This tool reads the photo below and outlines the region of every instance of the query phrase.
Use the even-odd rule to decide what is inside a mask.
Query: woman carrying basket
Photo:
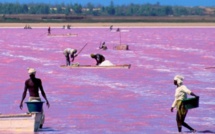
[[[189,126],[185,121],[186,115],[188,111],[185,107],[183,103],[182,102],[183,100],[187,98],[187,94],[191,95],[192,96],[199,97],[196,95],[184,85],[183,84],[184,77],[179,75],[176,75],[174,78],[174,85],[178,86],[177,87],[175,91],[175,99],[173,103],[171,108],[171,112],[173,112],[173,110],[176,106],[177,110],[176,118],[178,129],[178,131],[181,132],[182,128],[182,126],[186,127],[188,129],[192,132],[196,132],[196,130]]]

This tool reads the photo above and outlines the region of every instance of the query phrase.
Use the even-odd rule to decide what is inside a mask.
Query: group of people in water
[[[64,24],[62,28],[65,29],[71,29],[71,25],[70,26],[69,24],[65,26]]]
[[[184,77],[180,75],[176,75],[173,80],[173,83],[176,87],[175,94],[175,98],[172,104],[170,111],[173,112],[175,107],[176,109],[177,107],[176,120],[178,129],[178,133],[182,131],[182,126],[186,127],[188,129],[192,132],[196,132],[196,130],[188,125],[185,121],[186,116],[188,112],[188,111],[185,107],[184,103],[181,102],[186,99],[188,94],[195,97],[200,97],[195,94],[183,84],[184,78]],[[23,106],[23,102],[26,97],[27,91],[29,92],[30,98],[29,96],[29,101],[41,101],[41,99],[39,93],[40,92],[45,100],[48,107],[49,109],[50,105],[50,104],[46,96],[45,92],[43,88],[42,82],[40,78],[36,78],[36,70],[33,68],[29,68],[28,70],[29,78],[25,81],[23,94],[22,97],[20,104],[20,108],[21,110]],[[64,48],[63,54],[65,55],[66,61],[66,65],[69,66],[71,65],[71,62],[73,62],[76,56],[77,57],[78,56],[77,49],[67,48],[65,50]],[[98,66],[103,62],[105,61],[105,57],[103,55],[99,54],[91,54],[90,57],[96,60],[96,65]],[[41,123],[40,128],[42,128],[44,121],[45,117],[43,113],[43,120]],[[104,49],[103,47],[105,46],[105,42],[103,42],[100,49],[102,49],[106,50],[107,48]],[[48,32],[50,33],[51,31],[50,26]]]
[[[30,25],[25,25],[24,29],[32,29]]]
[[[195,134],[196,130],[189,126],[185,121],[186,116],[188,112],[188,111],[182,101],[186,99],[188,94],[195,97],[199,97],[190,90],[183,84],[184,78],[184,77],[180,75],[176,75],[173,80],[173,83],[176,87],[175,94],[175,98],[170,110],[172,113],[174,110],[174,108],[177,108],[176,119],[178,129],[178,133],[182,131],[182,126],[186,127],[188,129]],[[30,68],[29,67],[28,72],[30,78],[25,81],[23,94],[22,97],[20,104],[20,108],[21,110],[23,106],[23,102],[26,97],[27,91],[29,92],[30,98],[29,96],[29,101],[41,101],[41,99],[39,93],[40,92],[45,100],[48,108],[50,107],[50,104],[46,96],[45,92],[43,88],[42,82],[40,78],[36,78],[36,71],[34,68]],[[99,54],[91,54],[91,57],[95,59],[96,59],[97,63],[95,64],[98,65],[105,60],[105,57]],[[70,49],[66,49],[65,52],[72,52],[73,56],[74,57],[76,56],[74,55],[77,51],[78,50]],[[40,126],[40,128],[42,128],[44,123],[45,116],[43,112],[42,111],[43,117],[42,115],[42,120]]]
[[[77,51],[77,49],[67,48],[65,49],[64,49],[63,53],[66,59],[66,65],[68,66],[72,65],[71,62],[73,62],[76,56],[77,57],[78,56]],[[96,64],[97,66],[101,64],[101,63],[105,61],[105,57],[103,55],[99,54],[91,54],[90,57],[96,60]]]
[[[170,111],[173,112],[175,107],[176,109],[177,107],[176,119],[178,130],[178,132],[181,132],[182,130],[182,126],[186,127],[188,129],[192,132],[196,132],[196,130],[189,126],[185,121],[186,116],[188,112],[188,110],[187,110],[182,102],[184,100],[187,98],[187,94],[188,94],[195,97],[200,97],[189,90],[184,84],[183,86],[184,77],[179,75],[176,75],[174,78],[174,82],[173,80],[174,85],[176,85],[175,95],[175,99],[171,107]],[[69,58],[70,56],[72,60],[71,61],[73,62],[75,57],[77,56],[77,50],[75,49],[67,48],[64,50],[64,54],[66,58],[66,65],[71,65],[70,62],[70,58]],[[101,63],[105,61],[105,57],[103,55],[99,54],[91,54],[90,57],[96,60],[96,64],[97,66],[101,64]],[[106,50],[108,48],[105,46],[105,42],[103,42],[100,47],[100,49]]]

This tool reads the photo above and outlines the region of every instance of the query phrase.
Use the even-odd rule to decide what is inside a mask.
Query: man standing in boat
[[[28,69],[28,73],[30,77],[30,78],[25,81],[24,91],[22,97],[20,105],[20,109],[24,108],[23,107],[23,102],[26,96],[28,90],[29,92],[29,96],[30,94],[29,101],[41,101],[41,99],[39,95],[39,90],[40,90],[43,97],[46,101],[47,106],[49,109],[50,105],[49,102],[47,98],[43,88],[41,79],[35,77],[36,73],[36,70],[32,68],[30,68]],[[44,114],[43,113],[42,111],[42,121],[40,125],[40,128],[42,128],[45,118]]]
[[[91,54],[91,58],[95,59],[96,60],[96,64],[97,66],[101,64],[101,63],[105,61],[105,57],[103,55],[99,54]]]
[[[72,63],[77,55],[76,52],[77,54],[77,50],[75,49],[70,48],[66,48],[63,53],[64,53],[66,60],[66,65],[69,66],[70,66],[71,62],[72,61]],[[72,59],[70,62],[70,56]]]
[[[176,75],[174,78],[174,85],[178,86],[177,87],[175,93],[175,99],[173,103],[171,108],[171,112],[173,112],[173,110],[176,106],[177,107],[177,111],[176,118],[178,128],[178,132],[181,132],[182,130],[182,126],[186,127],[188,129],[192,132],[196,132],[196,130],[189,126],[185,121],[185,120],[188,110],[187,110],[182,102],[182,100],[183,100],[187,98],[187,94],[197,97],[199,97],[192,92],[184,85],[183,84],[184,77],[179,75]]]

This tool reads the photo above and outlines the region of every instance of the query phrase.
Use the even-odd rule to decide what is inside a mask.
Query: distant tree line
[[[64,14],[68,15],[72,14],[81,15],[104,16],[180,16],[185,15],[183,16],[190,15],[205,15],[205,9],[201,7],[194,7],[172,6],[165,6],[158,4],[160,3],[152,4],[137,4],[121,5],[117,5],[115,6],[113,1],[112,0],[108,6],[96,5],[89,3],[83,6],[83,5],[77,3],[71,4],[59,4],[55,5],[47,4],[39,4],[33,3],[29,4],[11,3],[0,3],[0,14]]]

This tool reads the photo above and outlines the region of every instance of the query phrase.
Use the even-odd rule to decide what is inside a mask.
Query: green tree
[[[82,12],[82,6],[79,4],[76,3],[73,5],[73,9],[76,14],[81,14]]]
[[[66,6],[65,13],[65,15],[69,15],[70,13],[70,7],[68,6]]]
[[[163,7],[165,11],[165,15],[173,15],[173,10],[171,6],[165,6]]]
[[[106,15],[113,16],[167,16],[172,15],[176,16],[189,15],[205,15],[205,8],[195,7],[172,6],[163,6],[158,2],[155,4],[139,4],[119,5],[115,6],[113,1],[111,1],[109,6],[104,6],[98,5],[96,6],[91,3],[89,3],[85,6],[87,10],[83,11],[82,5],[80,4],[75,3],[74,5],[70,4],[71,5],[65,5],[64,3],[60,4],[53,5],[47,4],[38,4],[32,3],[28,4],[12,3],[0,3],[0,14],[28,14],[26,13],[33,14],[53,14],[57,13],[59,14],[63,13],[67,15],[71,13],[70,10],[71,8],[77,14],[85,15],[84,14],[92,15],[96,16],[101,15],[108,16]],[[93,10],[96,8],[100,8],[102,10]],[[50,10],[51,5],[52,6],[54,7]],[[57,8],[57,10],[54,9]]]
[[[126,14],[125,15],[126,11],[126,7],[123,5],[121,6],[116,6],[115,9],[115,15],[118,16],[125,16]]]
[[[89,12],[87,13],[92,14],[93,12],[93,10],[95,6],[91,3],[87,3],[86,8],[90,9],[89,10]]]
[[[201,8],[197,7],[193,7],[192,9],[191,7],[191,11],[190,14],[193,15],[203,15],[204,14],[204,10]]]
[[[37,4],[38,11],[37,9],[37,14],[49,14],[49,9],[50,9],[48,5],[40,4],[38,6]]]
[[[29,9],[29,13],[32,14],[36,14],[37,12],[37,8],[33,5],[31,5]]]
[[[29,12],[28,6],[25,4],[22,5],[23,10],[23,14],[24,12],[25,14]]]
[[[177,7],[179,6],[175,7],[174,6],[173,11],[175,16],[177,16],[188,15],[188,10],[187,9],[189,8],[183,7]]]
[[[115,9],[113,1],[112,0],[109,7],[107,7],[107,13],[110,15],[115,15]]]
[[[57,5],[57,13],[61,14],[62,12],[63,11],[61,6],[59,5]]]

